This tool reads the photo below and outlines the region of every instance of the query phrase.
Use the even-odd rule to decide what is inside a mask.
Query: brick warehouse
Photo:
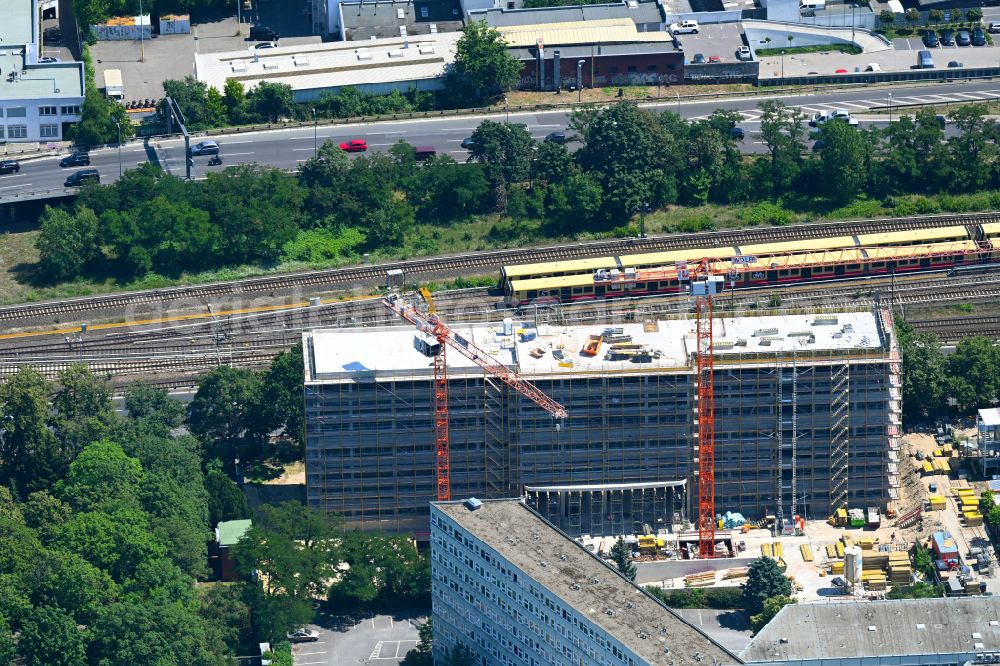
[[[695,482],[694,449],[696,401],[693,322],[684,318],[623,325],[621,334],[649,352],[635,361],[579,355],[582,343],[605,327],[516,323],[510,328],[480,324],[452,327],[522,374],[568,410],[570,417],[560,425],[534,404],[486,377],[480,368],[456,353],[448,355],[452,496],[493,498],[526,495],[541,514],[569,533],[615,534],[633,530],[636,523],[671,528],[691,516]],[[882,506],[896,498],[899,424],[899,364],[891,322],[883,312],[854,313],[716,319],[716,511],[739,511],[750,517],[771,513],[824,516],[844,504]],[[401,533],[427,533],[429,504],[435,497],[434,418],[431,363],[412,328],[402,327],[320,330],[304,333],[307,497],[310,507],[341,513],[350,526]]]

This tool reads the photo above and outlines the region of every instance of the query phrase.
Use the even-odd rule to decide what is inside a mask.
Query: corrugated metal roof
[[[1000,233],[1000,223],[985,223],[981,225],[985,234],[988,236],[991,236]]]
[[[566,272],[573,272],[590,271],[605,268],[612,268],[616,266],[615,258],[610,256],[592,258],[513,265],[505,266],[503,270],[508,279],[525,276],[542,275]]]
[[[871,246],[920,241],[932,241],[951,238],[968,238],[968,231],[962,226],[945,227],[869,234],[858,235],[861,246]]]
[[[774,254],[789,252],[797,252],[826,249],[837,249],[853,247],[857,244],[852,236],[841,236],[839,237],[802,240],[773,243],[740,246],[741,254],[745,256],[751,255]]]
[[[562,45],[619,43],[624,42],[673,42],[672,36],[666,32],[639,32],[631,19],[597,19],[599,20],[523,25],[499,28],[505,40],[510,47],[524,47],[535,46],[540,39],[545,47]]]
[[[252,526],[252,522],[250,519],[219,522],[217,526],[217,541],[220,546],[234,546]]]
[[[990,427],[1000,426],[1000,409],[996,408],[992,408],[988,409],[979,409],[979,416],[984,425]]]

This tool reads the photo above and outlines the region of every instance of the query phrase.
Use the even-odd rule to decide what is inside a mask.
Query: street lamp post
[[[123,174],[122,160],[121,153],[121,126],[119,121],[115,120],[114,123],[116,127],[117,131],[117,148],[119,167],[119,177],[121,178]]]
[[[889,123],[891,126],[892,118],[892,100],[891,91],[887,93],[888,106],[889,114]]]
[[[142,0],[139,0],[139,6],[140,10],[139,14],[140,24],[140,62],[144,62],[144,25],[142,25],[143,8],[142,7]]]
[[[314,157],[318,157],[318,119],[316,110],[317,109],[313,108],[311,109],[314,120]]]
[[[242,31],[241,4],[242,0],[235,0],[237,9],[237,18],[238,22],[237,27],[237,34],[241,35]]]
[[[583,82],[582,77],[583,65],[587,62],[583,59],[579,59],[577,63],[577,77],[578,99],[578,103],[582,101],[582,92]]]
[[[643,203],[640,207],[640,238],[646,238],[645,225],[645,214],[651,211],[651,207],[649,203]]]
[[[508,98],[505,94],[504,98],[505,114],[505,121],[508,125],[509,123],[509,107]]]
[[[852,46],[856,46],[855,37],[855,13],[856,3],[852,2],[851,6],[852,10]]]
[[[780,51],[781,57],[781,74],[782,84],[784,84],[785,73],[784,66],[784,58],[785,52],[786,51],[782,50]]]

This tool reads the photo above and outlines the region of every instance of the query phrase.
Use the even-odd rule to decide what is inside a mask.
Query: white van
[[[802,0],[800,4],[800,12],[817,11],[825,10],[826,6],[826,0]]]

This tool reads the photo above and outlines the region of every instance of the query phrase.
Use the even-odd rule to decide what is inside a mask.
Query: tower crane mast
[[[512,389],[536,403],[557,419],[562,420],[568,417],[566,409],[535,386],[473,343],[448,327],[436,313],[423,313],[398,294],[390,294],[382,301],[384,306],[415,326],[420,331],[434,338],[441,346],[434,358],[435,439],[437,469],[437,500],[451,500],[448,387],[446,349],[450,347],[478,365],[485,371]]]

